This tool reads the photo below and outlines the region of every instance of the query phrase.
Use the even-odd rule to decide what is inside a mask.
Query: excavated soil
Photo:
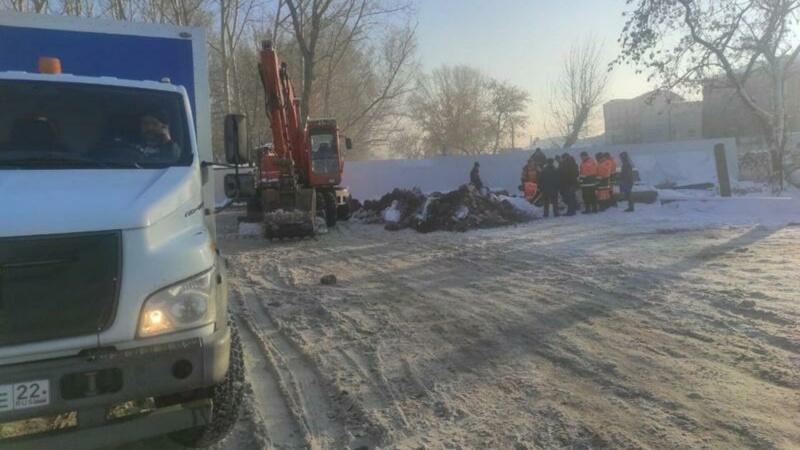
[[[471,185],[465,185],[451,192],[425,195],[418,190],[408,190],[396,189],[377,200],[368,200],[354,213],[354,218],[363,222],[385,224],[385,229],[392,231],[408,228],[421,232],[444,231],[465,231],[471,229],[491,228],[518,224],[530,221],[532,217],[516,208],[508,201],[495,194],[480,193]]]

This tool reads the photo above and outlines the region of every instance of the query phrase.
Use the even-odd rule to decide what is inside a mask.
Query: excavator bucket
[[[281,194],[275,190],[268,190],[263,192],[266,208],[264,215],[264,222],[263,226],[264,236],[269,239],[314,237],[316,233],[316,194],[314,189],[299,189],[291,194],[294,199],[280,198]]]

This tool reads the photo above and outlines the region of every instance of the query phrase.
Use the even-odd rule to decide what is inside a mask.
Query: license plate
[[[0,412],[25,409],[48,405],[50,402],[50,397],[49,380],[39,380],[35,381],[23,382],[12,384],[0,385]]]

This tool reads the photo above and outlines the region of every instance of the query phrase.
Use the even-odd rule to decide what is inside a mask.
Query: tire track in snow
[[[255,417],[253,421],[257,431],[263,433],[271,448],[298,448],[308,444],[303,431],[299,425],[295,416],[282,391],[280,381],[274,374],[274,361],[255,330],[255,326],[243,298],[239,286],[232,289],[240,299],[240,310],[239,320],[248,372],[248,377],[251,381],[254,396],[252,400],[255,404]]]
[[[312,362],[281,332],[263,304],[257,292],[252,288],[243,288],[249,293],[245,297],[246,306],[251,315],[248,325],[261,342],[264,353],[268,355],[277,378],[285,401],[295,420],[304,432],[306,444],[311,448],[342,448],[347,440],[347,433],[343,426],[336,421],[336,408],[325,389],[325,385]]]

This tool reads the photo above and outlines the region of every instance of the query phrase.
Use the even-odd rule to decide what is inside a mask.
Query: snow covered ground
[[[236,234],[235,210],[219,217],[220,246],[231,260],[232,307],[243,332],[249,383],[244,419],[220,448],[330,449],[551,448],[599,449],[642,448],[800,448],[797,414],[800,404],[800,343],[797,332],[800,309],[797,298],[800,229],[797,202],[747,202],[745,210],[712,200],[640,206],[633,215],[614,210],[598,215],[538,220],[514,227],[456,233],[389,232],[378,226],[344,222],[319,239],[278,243]],[[332,273],[339,279],[337,286],[321,286],[319,278]],[[167,445],[162,440],[125,448],[147,448],[140,445]]]

